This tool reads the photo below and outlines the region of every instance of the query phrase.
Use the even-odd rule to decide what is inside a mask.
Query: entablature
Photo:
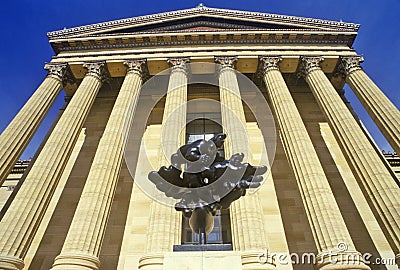
[[[126,57],[123,56],[110,58],[98,57],[89,57],[84,59],[80,58],[71,59],[68,62],[69,67],[75,79],[79,80],[83,78],[87,71],[84,67],[84,63],[96,61],[105,61],[107,71],[111,77],[124,77],[126,73],[125,61],[131,59],[146,59],[147,67],[147,71],[151,76],[162,73],[169,69],[168,59],[182,57],[182,54],[171,54],[169,55],[158,55],[147,58],[142,55],[138,55]],[[260,56],[279,56],[283,58],[279,65],[281,72],[287,74],[298,74],[302,56],[321,56],[318,52],[293,55],[288,54],[284,55],[275,52],[261,51],[257,54],[247,55],[239,55],[232,52],[222,52],[213,55],[191,56],[184,55],[189,58],[191,63],[214,63],[216,56],[228,57],[233,56],[237,57],[236,67],[237,71],[246,74],[257,74],[259,70],[260,62],[259,63]],[[337,76],[339,73],[338,68],[340,61],[340,57],[347,56],[356,56],[355,52],[350,52],[344,53],[337,54],[323,55],[324,60],[320,64],[323,71],[330,75],[331,80],[337,89],[341,89],[344,84],[344,76]],[[214,74],[216,71],[214,65],[202,65],[196,64],[190,69],[192,74]],[[65,90],[69,96],[76,89],[76,84],[66,85]],[[53,59],[52,63],[65,63],[64,58]]]
[[[54,50],[58,54],[64,52],[119,49],[133,49],[150,48],[157,49],[161,47],[184,48],[189,46],[193,47],[200,46],[204,47],[211,46],[219,46],[246,45],[250,46],[259,45],[305,45],[309,46],[314,45],[339,45],[346,46],[350,48],[353,43],[357,33],[355,32],[344,32],[322,31],[286,30],[278,29],[280,30],[258,31],[199,31],[170,33],[131,34],[81,37],[73,38],[64,38],[51,40],[50,42]]]
[[[49,40],[56,54],[67,51],[79,51],[112,49],[137,48],[181,47],[194,46],[213,46],[218,45],[223,46],[238,45],[299,44],[311,45],[316,44],[339,44],[351,47],[357,34],[359,28],[358,24],[292,16],[255,12],[210,8],[203,5],[195,8],[148,15],[88,25],[50,32],[48,34]]]

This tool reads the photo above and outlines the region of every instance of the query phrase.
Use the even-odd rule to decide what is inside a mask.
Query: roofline
[[[198,7],[194,8],[179,10],[165,12],[129,18],[110,21],[65,29],[61,30],[48,32],[47,35],[50,40],[62,37],[72,37],[80,34],[91,33],[89,34],[100,33],[107,30],[111,27],[119,29],[144,24],[161,19],[169,19],[179,17],[183,15],[233,15],[239,18],[260,20],[261,21],[268,19],[277,23],[291,24],[295,23],[298,25],[315,28],[320,27],[332,30],[336,30],[357,32],[360,26],[359,24],[326,20],[311,18],[292,16],[266,13],[236,10],[205,7],[204,5],[199,5]]]

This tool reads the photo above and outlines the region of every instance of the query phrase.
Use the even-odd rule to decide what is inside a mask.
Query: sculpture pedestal
[[[213,270],[217,269],[224,270],[238,270],[249,269],[253,270],[257,269],[268,270],[276,269],[275,265],[272,262],[271,258],[260,257],[261,251],[246,252],[234,251],[215,251],[216,246],[221,246],[218,248],[232,248],[232,245],[174,245],[174,252],[170,252],[155,254],[147,254],[140,259],[138,269],[143,270],[196,270]],[[206,247],[214,250],[203,251],[193,250],[204,248]],[[192,249],[189,251],[185,251],[182,249]]]
[[[177,270],[175,269],[184,270],[212,270],[217,269],[238,270],[242,270],[241,254],[237,252],[227,251],[220,252],[217,251],[213,252],[177,252],[169,253],[165,254],[163,270]]]
[[[173,250],[174,252],[178,252],[205,251],[233,251],[232,244],[207,244],[203,245],[193,244],[185,244],[183,245],[175,245],[173,246]]]

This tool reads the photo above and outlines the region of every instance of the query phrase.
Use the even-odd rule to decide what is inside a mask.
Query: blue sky
[[[206,1],[179,1],[173,0],[167,1],[105,0],[71,0],[65,1],[33,0],[2,0],[0,22],[2,26],[2,31],[0,35],[0,57],[1,61],[0,70],[0,133],[8,124],[46,76],[43,65],[51,60],[53,53],[46,36],[46,32],[55,30],[106,21],[173,10],[195,7],[201,2],[210,7],[255,11],[316,18],[358,23],[362,25],[354,46],[358,53],[364,56],[363,68],[399,109],[400,105],[400,71],[399,67],[400,59],[400,37],[399,33],[400,23],[400,0],[385,0],[381,1],[371,0],[287,0]],[[346,86],[346,96],[381,149],[392,150],[377,128],[351,91]],[[32,156],[63,103],[63,95],[60,95],[25,152],[21,158],[28,158]]]

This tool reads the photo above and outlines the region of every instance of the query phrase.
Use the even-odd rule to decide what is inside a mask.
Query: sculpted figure
[[[227,161],[217,152],[223,145],[226,138],[225,134],[221,133],[208,140],[198,140],[180,147],[176,153],[171,156],[171,163],[173,164],[168,167],[163,166],[157,171],[150,172],[148,177],[156,186],[160,191],[164,192],[166,196],[181,200],[175,206],[175,210],[183,212],[185,217],[190,218],[189,223],[193,231],[203,235],[201,243],[205,243],[206,234],[214,227],[209,223],[214,221],[210,216],[214,215],[218,209],[225,209],[229,207],[232,202],[245,195],[248,188],[256,188],[260,186],[263,179],[262,175],[267,171],[267,167],[263,166],[253,166],[248,163],[242,163],[244,157],[244,153],[236,153]]]

